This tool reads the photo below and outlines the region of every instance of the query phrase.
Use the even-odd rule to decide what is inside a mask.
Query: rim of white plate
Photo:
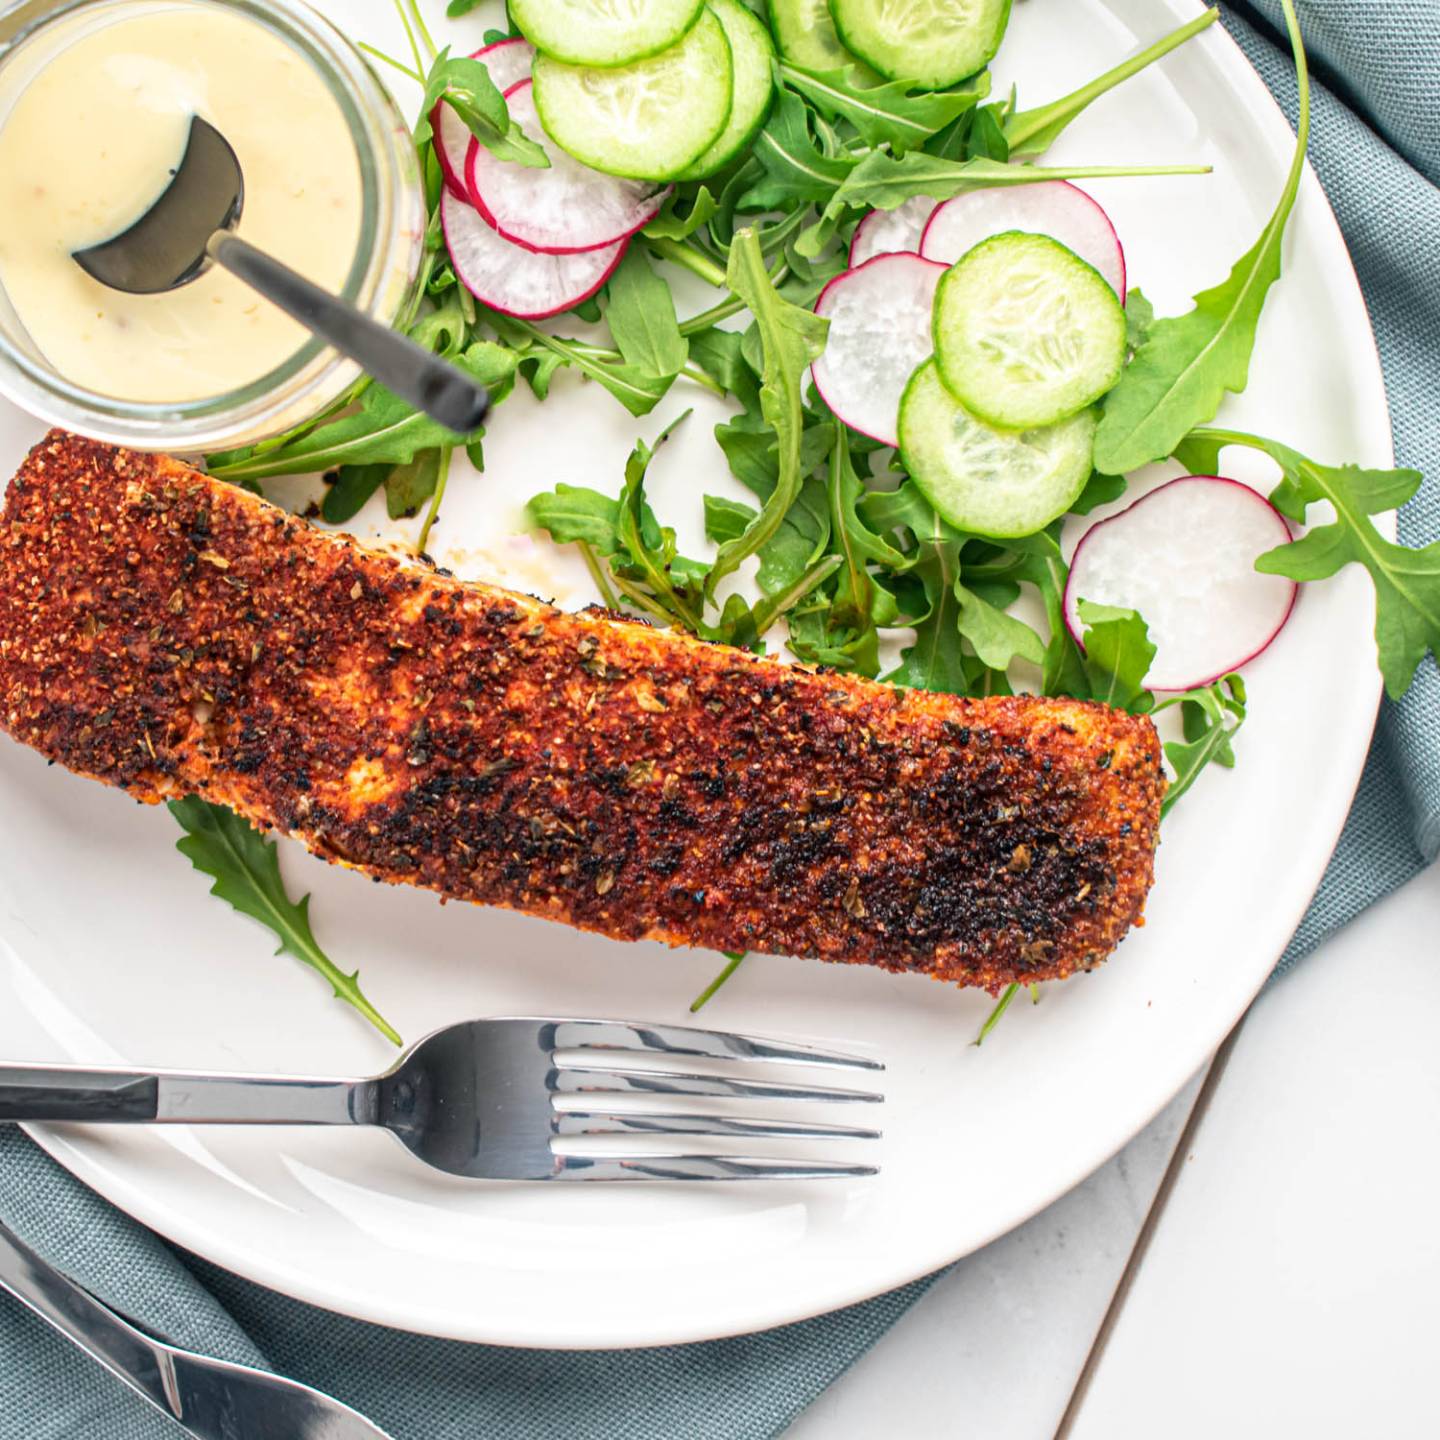
[[[933,1254],[899,1267],[882,1279],[849,1279],[838,1270],[827,1284],[812,1285],[798,1302],[779,1295],[756,1302],[754,1323],[660,1328],[629,1322],[623,1333],[601,1345],[592,1333],[566,1333],[562,1314],[553,1315],[557,1329],[540,1334],[496,1334],[487,1324],[473,1325],[451,1311],[441,1320],[436,1306],[387,1295],[382,1305],[368,1290],[295,1273],[209,1229],[110,1170],[62,1130],[36,1124],[22,1127],[59,1163],[131,1217],[225,1269],[298,1300],[372,1323],[446,1338],[517,1348],[576,1350],[655,1347],[720,1339],[798,1322],[872,1299],[923,1277],[978,1250],[1027,1221],[1103,1165],[1167,1105],[1237,1023],[1265,983],[1308,908],[1350,812],[1368,754],[1382,693],[1379,669],[1355,681],[1355,710],[1370,717],[1367,725],[1356,724],[1333,760],[1332,775],[1345,778],[1330,791],[1345,800],[1330,825],[1310,825],[1302,861],[1292,854],[1292,871],[1311,876],[1299,901],[1276,914],[1246,948],[1255,958],[1255,973],[1223,1029],[1207,1043],[1177,1050],[1164,1078],[1134,1110],[1109,1112],[1095,1139],[1086,1165],[1030,1197],[1015,1214],[955,1247],[938,1246]],[[1369,342],[1368,365],[1376,381],[1387,432],[1386,455],[1393,464],[1393,435],[1379,352],[1355,268],[1334,213],[1309,163],[1302,183],[1312,206],[1310,238],[1327,264],[1345,268],[1353,282],[1335,301],[1351,315],[1346,328]],[[1217,24],[1193,43],[1227,50],[1222,65],[1261,132],[1276,141],[1293,134],[1283,111],[1234,39]],[[1381,528],[1394,535],[1394,517],[1385,517]]]

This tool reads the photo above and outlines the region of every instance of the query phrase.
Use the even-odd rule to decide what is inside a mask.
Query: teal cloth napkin
[[[925,1289],[924,1281],[834,1315],[758,1335],[691,1347],[582,1355],[506,1350],[424,1339],[331,1315],[258,1288],[163,1243],[71,1178],[16,1129],[0,1126],[0,1218],[97,1294],[154,1329],[207,1353],[274,1368],[337,1394],[404,1440],[743,1440],[775,1435],[878,1338]],[[1320,77],[1313,156],[1356,259],[1385,363],[1400,462],[1427,471],[1432,481],[1401,518],[1402,535],[1411,544],[1440,538],[1440,61],[1440,0],[1299,0],[1302,18]],[[1406,700],[1387,706],[1353,813],[1315,902],[1280,967],[1285,968],[1366,906],[1410,877],[1440,849],[1440,675],[1430,659]],[[178,1432],[6,1297],[0,1297],[0,1440],[171,1440]],[[1296,81],[1281,38],[1278,0],[1227,7],[1225,22],[1293,118]]]

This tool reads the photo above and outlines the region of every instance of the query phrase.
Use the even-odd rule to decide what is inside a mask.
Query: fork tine
[[[643,1112],[613,1113],[586,1111],[557,1112],[551,1130],[560,1137],[647,1134],[686,1136],[721,1135],[829,1140],[834,1139],[879,1139],[881,1132],[871,1129],[831,1124],[765,1120],[749,1120],[727,1117],[677,1113],[671,1114]]]
[[[854,1103],[880,1103],[884,1097],[878,1093],[823,1086],[806,1087],[775,1081],[754,1081],[665,1070],[579,1064],[570,1064],[550,1071],[547,1087],[554,1093],[579,1093],[603,1092],[764,1098],[776,1100],[823,1101]]]
[[[729,1181],[763,1179],[817,1179],[867,1177],[878,1173],[877,1167],[823,1162],[800,1162],[739,1157],[675,1154],[637,1157],[556,1156],[557,1168],[551,1178],[562,1180],[599,1181]]]
[[[884,1071],[884,1064],[868,1057],[826,1050],[802,1044],[684,1026],[631,1024],[624,1022],[576,1019],[556,1023],[554,1034],[555,1049],[581,1049],[626,1050],[727,1059],[805,1064],[821,1067]]]

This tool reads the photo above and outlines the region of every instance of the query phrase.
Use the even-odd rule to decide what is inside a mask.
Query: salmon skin
[[[1150,886],[1165,779],[1153,724],[1096,703],[1020,696],[968,699],[809,671],[599,611],[566,614],[538,600],[372,552],[164,456],[129,453],[55,431],[34,449],[10,487],[0,522],[0,726],[61,765],[151,803],[195,793],[296,838],[318,855],[383,879],[556,920],[615,938],[856,962],[982,987],[1062,977],[1100,962],[1139,919]]]

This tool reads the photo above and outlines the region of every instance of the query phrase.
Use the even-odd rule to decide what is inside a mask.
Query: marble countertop
[[[1200,1076],[1122,1153],[1048,1211],[950,1270],[889,1334],[790,1428],[787,1440],[869,1440],[876,1434],[992,1440],[1050,1440],[1065,1421],[1068,1440],[1103,1440],[1164,1433],[1168,1440],[1209,1440],[1216,1434],[1303,1434],[1310,1440],[1369,1434],[1399,1437],[1440,1435],[1440,1391],[1429,1380],[1440,1315],[1440,867],[1435,867],[1356,922],[1261,996],[1243,1027],[1103,1348],[1091,1352],[1144,1221],[1195,1103]],[[1088,1360],[1087,1384],[1065,1419]]]

